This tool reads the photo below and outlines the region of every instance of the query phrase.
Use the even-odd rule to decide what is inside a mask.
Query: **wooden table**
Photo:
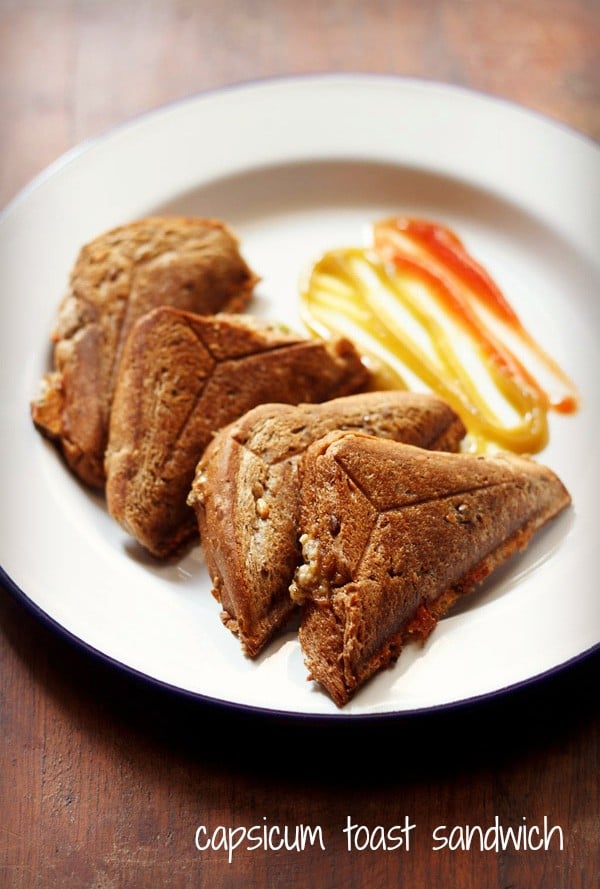
[[[0,886],[8,889],[170,887],[327,887],[333,889],[385,889],[422,886],[461,889],[588,889],[599,884],[600,860],[598,656],[515,694],[479,705],[396,722],[339,727],[272,720],[177,698],[128,678],[72,647],[2,590],[0,666]],[[595,137],[600,137],[599,66],[600,8],[596,0],[398,0],[328,0],[233,0],[223,3],[146,0],[0,0],[0,114],[1,126],[0,203],[5,204],[33,176],[71,146],[149,108],[207,89],[272,75],[345,70],[403,74],[457,83],[515,101]],[[558,825],[565,841],[560,849],[556,830],[546,850],[497,852],[433,847],[457,825],[493,826],[497,817],[505,825]],[[213,833],[249,825],[310,826],[314,832],[302,851],[236,848],[230,861],[224,848],[198,849]],[[347,850],[347,821],[369,827],[372,844],[382,841],[377,825],[405,840],[402,848]],[[361,846],[368,836],[364,828],[355,835]]]

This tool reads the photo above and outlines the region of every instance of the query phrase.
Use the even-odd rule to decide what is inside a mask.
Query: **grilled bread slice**
[[[103,234],[82,248],[71,273],[68,291],[61,304],[54,333],[54,369],[43,377],[38,394],[31,404],[32,419],[39,430],[57,444],[73,472],[88,485],[101,489],[104,485],[104,456],[107,440],[109,414],[123,346],[130,328],[141,315],[159,305],[166,304],[203,314],[224,311],[240,311],[246,306],[257,279],[240,254],[236,237],[223,223],[215,220],[175,217],[149,217],[117,228]]]
[[[159,558],[172,555],[199,533],[194,511],[186,502],[194,477],[195,468],[214,433],[256,405],[270,401],[290,402],[319,401],[359,390],[371,379],[354,346],[342,338],[328,343],[304,338],[244,315],[202,316],[163,306],[143,316],[132,329],[124,351],[111,413],[109,439],[106,457],[108,511],[150,552]],[[241,531],[231,526],[226,533],[237,536]]]
[[[310,676],[321,685],[341,708],[367,679],[397,658],[404,642],[413,637],[426,638],[438,620],[459,596],[469,592],[499,565],[528,544],[533,534],[571,502],[569,493],[555,474],[532,460],[511,455],[493,456],[436,453],[358,433],[338,433],[324,437],[307,451],[303,464],[301,523],[304,563],[297,569],[290,593],[304,605],[299,637]]]
[[[300,558],[298,526],[299,498],[298,465],[309,444],[335,429],[359,430],[425,447],[456,450],[466,430],[452,409],[435,396],[401,391],[387,391],[346,396],[315,405],[264,404],[251,410],[216,435],[199,463],[188,501],[195,508],[207,567],[212,579],[214,596],[221,602],[223,623],[239,638],[244,650],[251,658],[258,654],[280,626],[288,621],[296,609],[288,590]]]

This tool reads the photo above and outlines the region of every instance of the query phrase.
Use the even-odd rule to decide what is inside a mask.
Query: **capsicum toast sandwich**
[[[466,431],[461,421],[450,407],[435,396],[403,391],[388,391],[346,396],[316,405],[268,404],[253,409],[216,435],[199,463],[188,502],[196,509],[203,548],[215,595],[222,605],[222,621],[239,638],[245,652],[252,657],[258,654],[280,626],[285,625],[297,608],[288,591],[301,555],[298,540],[299,487],[298,467],[303,453],[312,442],[335,429],[356,429],[426,447],[456,450]]]
[[[215,432],[258,404],[271,401],[292,402],[319,401],[360,390],[371,378],[354,346],[343,337],[327,342],[303,337],[247,315],[220,314],[203,316],[162,306],[144,315],[132,328],[124,350],[113,401],[106,458],[106,496],[109,513],[155,557],[171,556],[199,534],[195,514],[187,501],[197,464]],[[227,533],[238,533],[232,526]]]
[[[473,590],[491,571],[528,544],[535,532],[570,503],[570,495],[554,473],[531,459],[509,455],[487,456],[433,452],[359,433],[332,433],[308,448],[303,461],[300,522],[304,562],[297,569],[290,593],[303,607],[299,638],[310,677],[318,682],[341,708],[368,678],[397,659],[404,642],[414,637],[424,639],[457,598]]]
[[[38,394],[31,404],[32,419],[39,431],[55,443],[72,471],[84,482],[102,490],[105,481],[104,462],[111,405],[123,347],[129,330],[140,316],[159,305],[168,305],[202,314],[243,310],[247,304],[257,279],[241,256],[235,235],[221,221],[181,217],[150,217],[124,225],[102,234],[81,249],[71,273],[68,290],[61,303],[53,334],[53,370],[43,377]]]

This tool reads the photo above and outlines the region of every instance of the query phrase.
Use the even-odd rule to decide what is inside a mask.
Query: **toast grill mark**
[[[170,444],[170,452],[163,464],[163,470],[167,475],[169,467],[177,463],[179,458],[178,452],[186,432],[196,416],[208,387],[214,379],[216,374],[228,377],[235,375],[232,371],[236,365],[241,365],[258,354],[250,348],[236,357],[223,359],[218,356],[197,330],[186,319],[182,319],[182,325],[186,336],[190,335],[198,342],[198,353],[204,353],[208,359],[203,378],[190,406]],[[152,413],[148,429],[155,429],[159,425],[157,415],[163,401],[169,401],[166,397],[162,398],[160,390],[152,402]],[[260,353],[261,358],[267,354],[282,350],[289,350],[296,347],[296,344],[285,343],[264,347]],[[143,449],[143,455],[140,466],[148,466],[147,453],[154,445],[153,436],[146,436]],[[168,370],[163,369],[168,375]]]
[[[430,503],[440,502],[457,496],[475,494],[480,491],[492,488],[514,487],[515,483],[513,479],[502,482],[492,481],[482,484],[463,487],[458,487],[454,490],[443,495],[438,495],[422,497],[409,497],[405,503],[384,507],[377,505],[372,496],[365,491],[364,487],[348,467],[344,465],[343,458],[336,454],[332,458],[344,473],[380,515]]]
[[[196,394],[195,398],[172,443],[172,452],[165,464],[165,468],[174,463],[178,460],[177,451],[188,427],[195,417],[207,389],[217,373],[227,379],[231,379],[234,375],[233,371],[237,365],[242,365],[248,361],[259,357],[261,361],[266,355],[281,351],[291,352],[306,348],[306,342],[275,344],[263,349],[258,353],[250,349],[242,354],[233,358],[221,359],[217,357],[198,332],[191,325],[187,324],[187,328],[197,340],[201,348],[207,352],[212,362],[206,375],[202,386]],[[288,456],[284,455],[278,462],[283,462]],[[154,406],[155,411],[160,401],[158,398]],[[153,415],[153,426],[156,421]],[[147,447],[151,446],[149,441]]]
[[[140,315],[139,294],[145,295],[145,287],[139,282],[150,266],[156,266],[159,273],[163,269],[163,260],[168,259],[178,259],[177,230],[166,228],[153,232],[149,231],[142,249],[147,250],[147,256],[139,258],[139,250],[133,255],[126,252],[125,259],[126,265],[110,266],[101,282],[112,286],[120,276],[127,276],[122,298],[124,305],[117,322],[116,342],[107,376],[110,391],[114,391],[120,363],[129,331]],[[240,290],[239,299],[245,303],[244,291],[249,292],[255,280],[255,276],[238,253],[237,245],[228,242],[228,231],[215,221],[197,220],[207,226],[203,232],[189,232],[190,241],[180,245],[182,258],[191,261],[194,257],[198,267],[205,273],[209,270],[210,262],[213,257],[211,238],[217,234],[224,240],[223,249],[229,248],[232,254],[231,261],[239,263],[237,286]],[[198,284],[190,275],[189,280],[181,283],[175,296],[185,292],[191,295]],[[116,254],[123,245],[124,238],[111,245]],[[190,300],[184,299],[181,307],[194,310]],[[157,250],[157,240],[163,237],[167,238],[167,243]],[[154,306],[146,305],[144,311],[150,310]],[[229,294],[228,304],[232,302],[232,294]],[[230,310],[235,312],[237,308],[233,306]],[[167,300],[165,304],[170,304],[172,300]],[[161,302],[152,301],[158,306]],[[213,306],[213,312],[219,310]]]
[[[476,512],[473,516],[467,504],[456,503],[457,498],[473,495],[486,490],[490,491],[494,489],[499,492],[513,486],[509,481],[502,483],[494,483],[466,489],[442,496],[414,500],[401,506],[394,506],[379,510],[370,530],[369,536],[358,561],[352,573],[355,579],[359,579],[362,575],[363,564],[370,554],[375,534],[382,529],[383,524],[389,521],[390,516],[398,516],[402,513],[431,504],[441,505],[446,504],[448,508],[443,520],[456,525],[461,525],[467,530],[474,530],[482,520],[481,514]],[[388,570],[389,577],[401,577],[404,573],[402,567],[393,562]],[[489,551],[484,551],[480,554],[483,559],[496,547],[492,540]],[[429,574],[429,569],[424,567],[420,570],[423,575]],[[331,583],[331,587],[344,586],[346,580],[340,584]],[[465,512],[461,511],[461,506],[466,507]],[[518,529],[513,533],[518,534]]]
[[[497,481],[461,487],[442,495],[437,495],[422,497],[411,497],[404,503],[380,507],[348,467],[344,465],[343,459],[337,454],[332,458],[347,479],[373,509],[373,513],[368,534],[359,557],[354,561],[351,567],[336,562],[335,571],[327,580],[327,588],[332,590],[344,587],[351,579],[358,580],[362,575],[362,566],[370,555],[374,536],[391,517],[431,504],[439,505],[446,504],[447,508],[444,514],[444,520],[453,524],[465,526],[465,530],[475,528],[482,520],[481,512],[474,512],[467,503],[462,502],[462,498],[472,497],[483,491],[496,491],[500,497],[503,490],[509,490],[515,486],[515,480]],[[337,516],[332,516],[330,520],[329,532],[332,538],[337,537],[340,532],[343,520]],[[403,572],[392,564],[389,577],[401,576]],[[482,552],[480,557],[485,558],[489,553]],[[490,551],[494,548],[494,542],[490,542]],[[518,527],[514,533],[518,534]]]

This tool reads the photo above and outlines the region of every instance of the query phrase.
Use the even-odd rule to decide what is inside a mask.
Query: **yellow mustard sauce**
[[[532,454],[541,451],[548,441],[548,411],[574,413],[580,401],[575,386],[554,359],[543,350],[525,328],[487,271],[472,258],[456,234],[438,223],[401,217],[378,221],[373,228],[373,244],[368,247],[345,247],[328,251],[311,267],[300,289],[303,322],[314,335],[324,338],[342,334],[352,339],[372,371],[374,388],[416,388],[423,385],[443,398],[458,413],[468,430],[466,449],[480,453],[498,448]],[[552,386],[542,385],[529,368],[531,364],[542,367]],[[506,342],[515,342],[530,360],[518,358]],[[549,393],[558,387],[558,395]]]

